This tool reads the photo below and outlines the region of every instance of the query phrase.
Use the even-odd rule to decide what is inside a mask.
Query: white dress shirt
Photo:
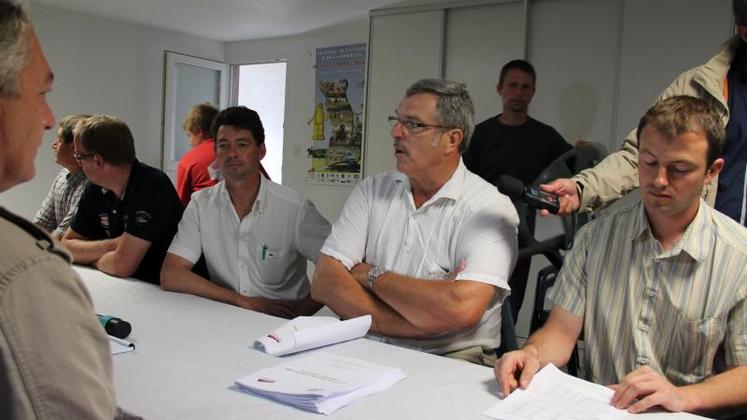
[[[330,225],[318,212],[310,201],[297,192],[261,177],[260,188],[251,212],[240,221],[231,201],[224,181],[194,193],[183,215],[176,234],[168,251],[194,263],[199,259],[201,252],[205,255],[208,271],[213,282],[244,295],[287,300],[301,298],[309,294],[309,282],[306,272],[306,260],[318,261],[320,247],[330,232]]]
[[[464,259],[467,267],[456,276],[457,280],[473,280],[496,286],[498,290],[481,320],[471,329],[420,340],[385,338],[385,341],[439,354],[463,349],[479,345],[487,349],[498,347],[500,340],[500,307],[509,290],[508,279],[516,261],[518,216],[512,203],[493,186],[468,170],[460,160],[459,166],[449,180],[438,192],[419,208],[415,208],[409,180],[404,174],[396,172],[368,177],[353,191],[321,252],[339,260],[349,269],[362,261],[389,271],[422,279],[443,280]]]

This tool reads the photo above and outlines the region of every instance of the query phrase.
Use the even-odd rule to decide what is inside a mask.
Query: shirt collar
[[[136,159],[132,163],[128,179],[127,184],[119,201],[124,201],[125,197],[133,190],[140,173],[145,165],[141,163]],[[102,193],[105,195],[111,193],[111,191],[101,186]],[[113,196],[113,192],[111,195]]]
[[[666,251],[661,255],[666,257],[675,256],[683,252],[687,253],[693,260],[698,261],[706,257],[712,241],[712,236],[708,234],[710,215],[710,210],[701,197],[699,204],[698,212],[693,220],[688,226],[683,234],[670,250]],[[656,240],[652,233],[648,219],[645,212],[643,201],[641,199],[631,234],[631,240],[636,240],[647,234],[647,239]]]
[[[66,169],[65,170],[67,171],[66,178],[67,179],[69,183],[77,183],[81,181],[86,179],[86,176],[83,170],[79,170],[75,172],[72,172]]]
[[[260,173],[260,184],[258,193],[252,208],[252,212],[256,210],[260,213],[264,211],[267,204],[267,189],[268,191],[267,183],[271,182]],[[227,189],[225,180],[221,180],[216,186],[218,189],[218,194],[225,205],[226,205],[233,209],[233,204]]]
[[[266,206],[267,200],[267,189],[268,191],[267,185],[268,181],[260,172],[259,176],[260,180],[259,190],[256,198],[253,207],[252,211],[257,211],[260,215],[264,211]]]
[[[467,169],[463,162],[462,158],[460,157],[459,163],[456,169],[447,181],[421,208],[424,208],[442,199],[453,201],[457,201],[462,196],[464,189],[463,187],[467,173]],[[404,189],[412,195],[411,185],[407,176],[399,171],[395,171],[393,175],[395,182],[400,183]]]

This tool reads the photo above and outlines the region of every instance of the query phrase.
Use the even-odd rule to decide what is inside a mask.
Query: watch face
[[[367,277],[367,281],[369,289],[373,290],[374,284],[374,283],[381,275],[385,273],[385,271],[381,268],[377,266],[376,266],[370,270]]]

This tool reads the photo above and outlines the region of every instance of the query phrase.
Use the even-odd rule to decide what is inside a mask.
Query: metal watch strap
[[[380,267],[376,266],[375,266],[368,272],[367,279],[367,283],[369,290],[374,290],[374,284],[376,280],[386,273],[386,271]]]

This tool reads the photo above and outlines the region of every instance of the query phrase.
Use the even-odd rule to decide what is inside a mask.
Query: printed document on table
[[[400,369],[376,364],[366,361],[325,352],[318,352],[309,356],[295,359],[270,368],[266,368],[239,379],[235,383],[240,389],[309,411],[329,414],[358,398],[385,390],[406,377]]]
[[[612,389],[574,377],[563,372],[552,364],[548,364],[536,374],[526,390],[518,389],[513,392],[507,397],[482,414],[496,419],[527,420],[552,419],[564,420],[619,419],[633,417],[625,410],[617,409],[609,404],[614,393]]]
[[[343,321],[333,317],[325,316],[304,316],[295,318],[254,341],[254,348],[275,356],[280,356],[337,343],[362,337],[367,333],[372,321],[370,314]]]

